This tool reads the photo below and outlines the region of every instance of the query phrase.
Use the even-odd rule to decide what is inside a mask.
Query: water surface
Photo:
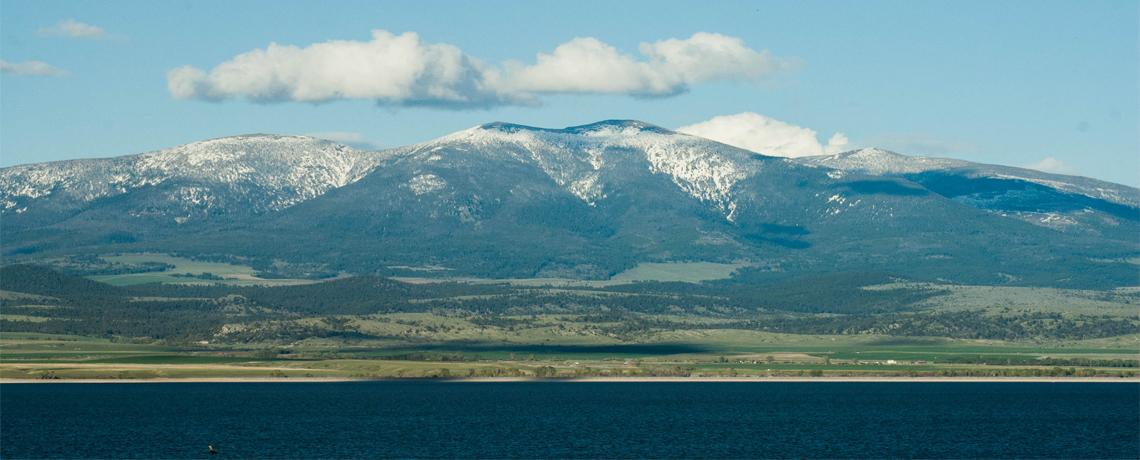
[[[735,458],[1140,458],[1140,385],[1135,383],[813,382],[616,382],[612,383],[387,381],[381,382],[275,383],[183,383],[7,384],[0,388],[0,455],[4,458]],[[206,445],[212,445],[221,453],[209,456]]]

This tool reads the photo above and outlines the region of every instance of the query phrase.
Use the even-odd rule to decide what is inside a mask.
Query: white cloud
[[[57,77],[68,76],[67,72],[59,69],[46,63],[38,61],[28,61],[20,63],[10,63],[0,59],[0,73],[19,75],[28,75]]]
[[[755,51],[747,47],[741,39],[714,33],[700,32],[685,40],[671,39],[660,41],[653,44],[642,43],[639,48],[640,52],[648,57],[660,73],[667,74],[677,74],[687,84],[701,83],[724,79],[732,79],[746,81],[757,81],[800,69],[804,63],[798,58],[774,58],[768,50]]]
[[[336,142],[363,150],[374,150],[381,147],[378,143],[369,139],[362,134],[353,132],[317,132],[313,133],[308,133],[303,135]]]
[[[1023,165],[1022,167],[1049,173],[1072,175],[1077,175],[1081,172],[1079,168],[1069,165],[1064,164],[1063,162],[1052,157],[1048,157],[1037,163]]]
[[[198,95],[197,83],[206,79],[207,75],[205,71],[188,66],[183,66],[167,72],[168,90],[171,94],[173,99],[205,99],[205,95]]]
[[[847,149],[848,149],[848,139],[844,134],[836,132],[829,140],[828,144],[824,149],[826,154],[832,154],[839,153]]]
[[[718,34],[698,33],[685,40],[672,39],[640,44],[639,51],[649,60],[640,61],[592,37],[579,37],[559,46],[550,54],[538,54],[535,65],[529,67],[513,60],[505,63],[505,83],[511,91],[545,93],[580,93],[648,95],[668,95],[680,93],[690,85],[722,80],[758,81],[798,69],[801,65],[797,58],[785,59],[773,57],[768,50],[757,52],[745,46],[742,40]]]
[[[370,99],[390,106],[432,106],[444,108],[483,108],[496,105],[537,105],[541,94],[559,93],[618,94],[663,96],[683,92],[691,85],[717,80],[734,80],[757,83],[800,68],[799,59],[773,57],[766,49],[758,52],[746,47],[741,39],[702,32],[684,40],[673,39],[641,44],[639,50],[646,60],[639,60],[591,37],[579,37],[559,46],[550,54],[538,53],[534,66],[508,60],[499,68],[469,56],[451,44],[428,44],[411,31],[398,36],[383,30],[373,30],[371,42],[337,40],[300,47],[271,44],[266,48],[243,53],[207,72],[186,65],[167,73],[169,93],[176,99],[218,100],[243,98],[256,102],[323,102],[341,99]]]
[[[167,72],[168,88],[175,99],[221,100],[240,97],[256,102],[325,102],[340,99],[373,99],[384,105],[436,105],[456,107],[485,106],[516,102],[491,88],[489,83],[496,78],[495,72],[450,44],[427,44],[412,32],[397,36],[382,30],[374,30],[370,42],[336,40],[301,48],[271,43],[267,48],[244,53],[217,66],[209,72],[186,66]]]
[[[519,92],[564,93],[641,94],[660,94],[668,92],[679,83],[675,78],[670,79],[654,71],[648,63],[636,61],[632,56],[622,54],[615,48],[593,38],[578,37],[555,48],[552,54],[538,54],[536,64],[530,67],[516,61],[509,61],[504,64],[508,76],[506,85]]]
[[[707,138],[769,156],[798,157],[821,155],[838,151],[847,143],[847,139],[842,133],[836,133],[825,147],[816,138],[816,131],[780,121],[751,112],[740,113],[740,114],[715,117],[707,121],[679,128],[675,131]]]
[[[121,39],[126,39],[122,36],[108,34],[103,28],[78,22],[72,19],[66,21],[62,21],[54,27],[38,29],[37,34],[41,36],[66,37],[100,40]]]

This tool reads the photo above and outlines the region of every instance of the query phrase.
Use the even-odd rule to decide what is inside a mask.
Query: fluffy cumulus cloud
[[[720,80],[760,81],[798,69],[802,65],[797,58],[774,58],[768,50],[755,51],[747,47],[742,40],[718,34],[698,33],[686,40],[668,39],[651,44],[643,42],[638,49],[647,60],[640,60],[594,38],[576,38],[559,46],[550,54],[538,54],[536,65],[528,66],[513,60],[504,64],[507,77],[505,82],[512,91],[528,93],[584,93],[650,95],[669,95],[682,92],[690,85]]]
[[[687,40],[671,39],[660,41],[653,44],[642,43],[639,48],[640,52],[648,57],[658,71],[666,75],[674,75],[686,84],[701,83],[724,79],[731,79],[745,81],[760,81],[769,77],[800,69],[804,63],[798,58],[779,58],[772,56],[769,50],[755,51],[747,47],[741,39],[713,33],[696,33]]]
[[[167,72],[168,89],[175,99],[219,100],[243,97],[255,102],[325,102],[340,99],[372,99],[388,105],[486,106],[513,102],[508,96],[499,94],[492,86],[497,77],[493,70],[448,44],[428,44],[411,32],[397,36],[382,30],[375,30],[369,42],[335,40],[302,48],[272,44],[265,48],[242,54],[217,66],[209,72],[186,66]]]
[[[641,60],[593,38],[576,38],[555,48],[550,54],[539,53],[533,66],[510,60],[497,67],[467,55],[451,44],[428,44],[412,31],[399,35],[375,29],[369,42],[336,40],[303,47],[270,44],[267,48],[241,54],[207,72],[187,65],[167,73],[168,89],[175,99],[221,100],[241,97],[256,102],[323,102],[341,99],[368,99],[390,106],[432,106],[444,108],[477,108],[498,105],[537,105],[542,94],[567,93],[665,96],[684,92],[689,86],[717,80],[760,82],[792,72],[801,66],[799,59],[774,57],[766,50],[754,51],[738,38],[700,32],[685,40],[673,39],[640,44]]]
[[[28,61],[20,63],[10,63],[0,59],[0,73],[16,75],[46,76],[53,77],[68,76],[67,72],[59,69],[46,63],[38,61]]]
[[[707,138],[769,156],[799,157],[841,152],[849,141],[841,132],[834,134],[825,146],[818,141],[816,131],[780,121],[756,113],[746,112],[740,114],[715,117],[707,121],[679,128],[675,131]]]
[[[579,37],[559,46],[550,54],[538,54],[536,64],[531,67],[515,60],[503,63],[510,78],[505,84],[514,91],[526,93],[552,93],[659,94],[669,92],[678,82],[668,76],[656,72],[648,63],[639,61],[596,39]]]
[[[1048,157],[1039,162],[1031,164],[1023,165],[1023,167],[1049,173],[1072,175],[1076,175],[1080,173],[1080,168],[1065,164],[1061,161],[1053,157]]]
[[[123,37],[109,34],[101,27],[91,25],[78,22],[72,19],[66,21],[62,21],[54,27],[38,29],[37,33],[41,36],[48,36],[77,38],[101,40],[122,39]]]
[[[361,133],[349,132],[340,132],[330,131],[328,132],[322,132],[308,133],[304,136],[308,136],[331,141],[339,143],[363,150],[373,150],[381,147],[378,143],[369,139]]]

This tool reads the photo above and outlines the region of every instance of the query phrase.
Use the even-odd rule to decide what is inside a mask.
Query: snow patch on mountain
[[[702,138],[673,132],[647,123],[632,121],[607,121],[589,125],[560,129],[545,129],[502,123],[492,123],[461,131],[430,142],[393,150],[393,156],[415,158],[424,161],[438,157],[445,149],[460,155],[478,152],[500,161],[515,161],[536,165],[559,186],[591,205],[608,196],[607,191],[621,175],[613,169],[630,162],[631,154],[640,157],[639,165],[656,174],[664,174],[689,195],[718,207],[730,220],[735,208],[731,193],[732,187],[740,181],[759,172],[760,163],[753,158],[753,153]]]
[[[803,164],[881,176],[900,176],[935,171],[947,171],[968,178],[987,178],[1024,181],[1046,186],[1067,193],[1083,195],[1113,203],[1140,208],[1140,189],[1084,177],[1052,174],[1023,168],[976,163],[963,160],[909,156],[874,148],[867,148],[830,155],[796,158]]]
[[[301,136],[271,135],[247,135],[208,140],[142,154],[103,159],[88,159],[24,165],[0,169],[0,205],[6,212],[29,200],[49,196],[78,205],[105,197],[126,193],[130,190],[175,181],[191,183],[173,192],[170,198],[196,208],[216,206],[221,200],[210,198],[210,186],[227,185],[265,196],[260,199],[240,200],[256,203],[255,212],[280,210],[360,179],[389,156],[382,152],[364,151],[332,142]]]
[[[433,192],[444,188],[447,184],[447,182],[432,174],[423,174],[412,178],[408,183],[402,186],[412,190],[417,196]]]
[[[1053,180],[1037,177],[1029,177],[1020,175],[996,174],[995,178],[1021,180],[1042,185],[1066,192],[1084,195],[1114,203],[1135,206],[1140,205],[1140,200],[1136,195],[1135,190],[1122,186],[1114,186],[1106,183],[1107,186],[1083,185],[1057,180]],[[1072,177],[1079,180],[1088,178]]]
[[[798,158],[801,162],[840,170],[855,171],[876,175],[912,174],[933,170],[940,170],[971,165],[968,161],[949,159],[908,156],[875,148],[866,148],[860,150],[850,151],[832,155],[806,157]]]

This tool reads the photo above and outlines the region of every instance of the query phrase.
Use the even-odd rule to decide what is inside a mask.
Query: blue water
[[[790,383],[675,383],[671,382],[607,383],[534,382],[486,383],[399,381],[324,383],[181,383],[13,384],[0,387],[0,455],[4,458],[503,458],[1065,458],[1140,458],[1140,385],[1133,383]],[[209,456],[206,445],[212,445],[221,453]]]

